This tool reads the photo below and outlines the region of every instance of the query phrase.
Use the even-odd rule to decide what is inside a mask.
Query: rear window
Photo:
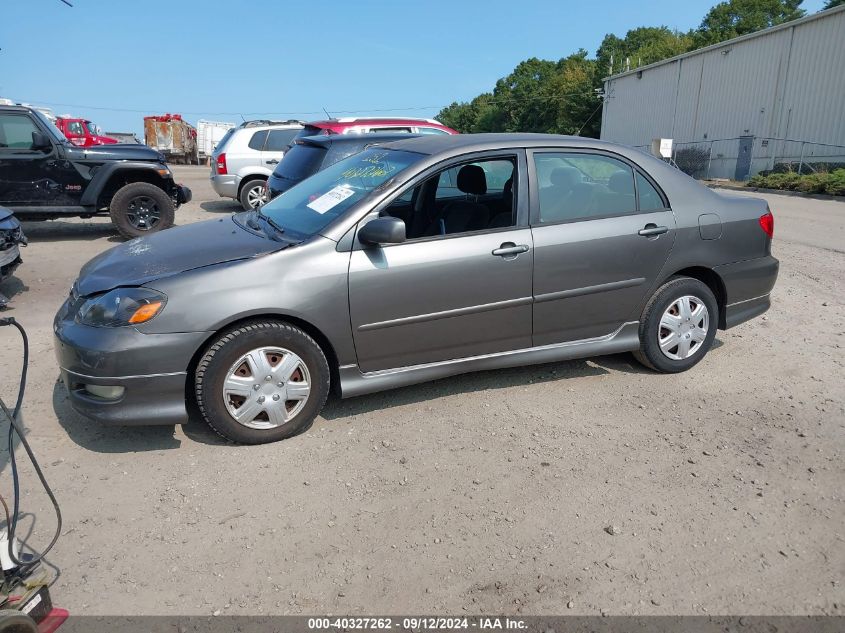
[[[326,149],[322,147],[308,144],[295,144],[285,155],[275,171],[274,175],[283,179],[295,181],[300,181],[316,173],[320,168],[326,155]]]
[[[224,135],[217,144],[214,149],[215,152],[222,152],[225,148],[226,145],[234,132],[235,128],[229,128]]]
[[[271,129],[268,136],[265,148],[265,151],[284,151],[292,142],[299,131],[298,129]]]

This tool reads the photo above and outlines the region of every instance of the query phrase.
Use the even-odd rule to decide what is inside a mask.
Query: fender
[[[95,206],[101,193],[113,175],[118,172],[126,170],[131,170],[135,171],[142,170],[149,171],[155,174],[159,179],[164,179],[158,172],[165,167],[158,163],[145,162],[139,161],[117,161],[110,163],[105,163],[98,168],[94,176],[86,188],[81,199],[81,205],[86,206]],[[170,193],[169,188],[165,188],[165,192]]]

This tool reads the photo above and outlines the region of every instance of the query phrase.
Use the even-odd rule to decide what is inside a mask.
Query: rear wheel
[[[643,364],[652,369],[665,373],[675,373],[687,370],[699,362],[709,350],[714,340],[719,317],[717,301],[709,287],[701,281],[686,277],[678,277],[661,286],[646,306],[640,325],[640,349],[633,354]]]
[[[259,179],[253,179],[246,182],[243,186],[239,198],[243,208],[246,210],[252,210],[257,208],[264,202],[265,188],[266,181]]]
[[[208,424],[221,436],[240,443],[253,444],[273,442],[290,437],[309,428],[325,403],[328,394],[330,376],[328,364],[322,349],[309,335],[297,327],[281,322],[268,321],[251,323],[225,333],[213,343],[198,364],[195,377],[195,391],[200,411]]]
[[[129,239],[149,234],[168,228],[173,225],[175,214],[174,206],[169,196],[161,189],[153,184],[142,182],[137,182],[126,185],[117,191],[111,201],[109,208],[111,218],[121,235]]]

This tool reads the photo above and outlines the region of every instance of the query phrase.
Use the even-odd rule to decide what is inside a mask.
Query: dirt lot
[[[64,509],[63,535],[50,559],[62,572],[53,589],[55,602],[81,614],[483,613],[572,614],[842,614],[845,609],[845,509],[843,503],[845,428],[845,203],[766,196],[776,217],[776,252],[782,266],[772,310],[763,318],[718,335],[717,344],[703,363],[686,375],[662,376],[643,370],[626,355],[475,374],[330,404],[309,433],[273,446],[227,446],[197,421],[181,428],[104,429],[73,414],[58,384],[50,321],[83,263],[119,240],[106,220],[27,224],[31,242],[16,276],[1,287],[14,300],[9,311],[29,329],[33,352],[25,414],[28,436]],[[236,206],[215,197],[207,182],[207,168],[176,168],[178,175],[194,190],[194,202],[177,212],[182,224],[229,214]],[[25,528],[34,528],[33,544],[45,543],[53,526],[49,506],[29,467],[23,467]],[[0,331],[0,390],[11,401],[18,370],[18,341],[10,328]],[[1,455],[3,495],[10,493],[7,456]]]

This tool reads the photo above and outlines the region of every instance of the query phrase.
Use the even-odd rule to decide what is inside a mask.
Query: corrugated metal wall
[[[610,78],[605,83],[606,98],[603,113],[601,138],[634,146],[647,147],[654,137],[674,138],[676,147],[697,142],[712,152],[713,176],[732,177],[738,150],[738,136],[755,136],[751,173],[771,167],[778,157],[797,156],[802,150],[808,157],[842,151],[805,144],[763,139],[786,139],[845,146],[845,11],[844,7],[784,28],[776,28],[751,37],[725,42],[717,46]]]

